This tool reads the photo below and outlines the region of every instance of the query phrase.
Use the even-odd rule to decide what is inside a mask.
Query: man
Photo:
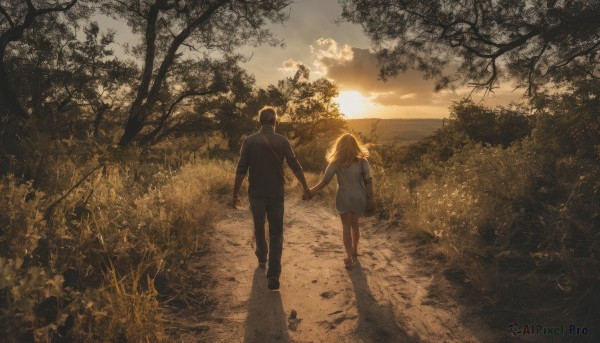
[[[281,258],[283,242],[284,186],[283,160],[285,160],[304,189],[303,199],[309,199],[311,195],[302,168],[297,159],[288,140],[275,132],[277,117],[275,110],[271,107],[265,107],[259,111],[259,118],[261,125],[260,131],[246,138],[243,142],[237,167],[233,195],[233,204],[235,208],[239,200],[238,192],[249,168],[249,197],[254,223],[254,232],[256,240],[256,249],[255,253],[258,259],[259,267],[266,268],[268,253],[268,287],[272,290],[279,289],[279,279],[281,272]],[[265,236],[265,215],[269,220],[269,248]]]

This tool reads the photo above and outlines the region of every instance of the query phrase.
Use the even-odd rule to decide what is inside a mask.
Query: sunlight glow
[[[357,91],[341,91],[339,95],[334,100],[339,106],[342,113],[349,119],[354,119],[363,117],[365,114],[365,110],[369,101],[369,99]]]

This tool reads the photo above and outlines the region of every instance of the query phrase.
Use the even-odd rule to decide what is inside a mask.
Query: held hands
[[[307,201],[311,200],[313,198],[314,194],[309,188],[304,188],[303,191],[302,200]],[[230,203],[231,208],[236,209],[240,206],[241,206],[241,203],[237,195],[234,194]]]
[[[303,191],[302,200],[307,201],[308,201],[312,199],[314,194],[313,194],[309,188],[304,188]]]

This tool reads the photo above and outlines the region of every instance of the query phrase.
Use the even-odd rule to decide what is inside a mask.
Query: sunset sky
[[[383,118],[435,118],[446,117],[452,100],[458,100],[471,90],[433,92],[433,81],[424,80],[420,72],[410,71],[386,82],[378,80],[377,58],[369,51],[370,43],[360,26],[348,23],[335,23],[341,18],[341,8],[336,0],[303,0],[294,2],[291,7],[290,18],[284,25],[272,25],[271,29],[286,41],[286,49],[263,47],[251,50],[253,54],[252,60],[245,66],[254,74],[259,85],[273,83],[285,76],[293,74],[296,65],[301,62],[311,69],[313,78],[327,77],[335,81],[340,87],[339,101],[342,111],[350,118],[374,117]],[[484,100],[487,105],[506,104],[519,100],[522,90],[513,91],[509,84]],[[473,96],[475,101],[479,101],[482,94]]]
[[[448,90],[437,93],[433,91],[433,81],[424,80],[418,71],[410,71],[386,82],[378,80],[377,59],[369,49],[370,43],[360,26],[344,22],[340,24],[341,8],[336,0],[303,0],[294,2],[290,9],[290,18],[284,25],[274,24],[268,26],[277,36],[285,41],[286,48],[263,46],[242,48],[241,52],[252,57],[250,61],[244,64],[248,71],[255,75],[258,86],[266,86],[294,73],[298,64],[304,64],[311,69],[311,79],[326,77],[337,83],[340,90],[338,102],[342,111],[348,119],[357,118],[440,118],[448,116],[448,106],[468,93],[470,89],[466,88],[455,91]],[[515,91],[508,84],[497,90],[494,95],[488,95],[483,101],[488,105],[506,105],[521,98],[523,91],[519,89]],[[125,24],[107,20],[104,26],[117,29],[117,40],[133,43],[129,28]],[[473,99],[480,102],[482,94],[475,94]]]

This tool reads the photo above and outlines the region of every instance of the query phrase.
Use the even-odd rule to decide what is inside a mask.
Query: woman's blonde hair
[[[326,156],[327,160],[329,163],[347,167],[356,161],[369,157],[369,153],[366,147],[352,134],[347,133],[340,136],[332,146]]]

